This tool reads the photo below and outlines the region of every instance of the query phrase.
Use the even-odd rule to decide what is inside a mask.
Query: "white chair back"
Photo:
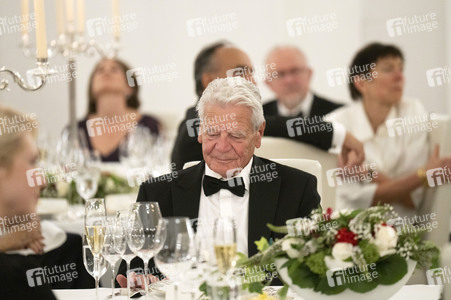
[[[322,208],[335,208],[335,197],[336,191],[335,187],[329,185],[327,179],[326,171],[337,167],[337,156],[307,144],[294,141],[285,138],[267,137],[262,137],[262,144],[260,148],[256,149],[255,153],[256,155],[277,161],[277,159],[301,159],[318,161],[321,166],[321,182],[318,176],[318,183],[321,187],[322,190],[321,197]]]

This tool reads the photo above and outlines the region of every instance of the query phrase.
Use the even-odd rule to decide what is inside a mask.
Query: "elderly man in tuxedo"
[[[266,124],[264,118],[259,91],[253,83],[241,77],[233,77],[213,80],[205,90],[197,105],[197,109],[201,122],[198,139],[202,146],[203,160],[191,167],[177,172],[171,181],[158,179],[143,183],[140,188],[138,201],[158,201],[163,216],[186,216],[193,220],[199,218],[197,230],[208,239],[215,217],[233,217],[237,227],[237,250],[250,256],[258,252],[254,242],[263,236],[268,239],[277,237],[265,224],[284,225],[287,219],[306,216],[320,204],[320,197],[317,191],[317,179],[313,175],[254,155],[255,148],[260,147]],[[119,283],[126,278],[118,278]]]

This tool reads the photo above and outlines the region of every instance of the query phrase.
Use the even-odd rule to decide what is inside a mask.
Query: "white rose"
[[[353,245],[349,243],[339,242],[334,245],[332,249],[332,255],[335,259],[343,261],[350,257],[351,257],[352,253]]]
[[[326,266],[331,270],[336,269],[343,269],[353,267],[353,262],[349,262],[343,261],[351,257],[353,249],[353,245],[349,243],[339,242],[334,245],[332,249],[332,256],[327,256],[324,258]]]
[[[109,178],[106,180],[105,189],[106,192],[110,192],[114,190],[115,186],[114,181],[110,178]]]
[[[333,211],[331,215],[331,219],[338,219],[340,215],[346,216],[348,215],[353,211],[350,209],[342,209],[338,211]]]
[[[69,189],[69,183],[65,181],[59,181],[55,183],[57,184],[56,185],[57,195],[60,198],[62,198],[66,197],[67,194]]]
[[[376,225],[375,237],[373,243],[377,246],[381,257],[384,256],[396,253],[396,249],[395,248],[397,244],[398,236],[396,230],[389,226]]]
[[[298,239],[294,239],[290,238],[292,239],[287,239],[282,242],[282,250],[286,252],[289,257],[293,259],[299,257],[300,253],[298,250],[295,249],[290,245],[298,243],[301,241]]]

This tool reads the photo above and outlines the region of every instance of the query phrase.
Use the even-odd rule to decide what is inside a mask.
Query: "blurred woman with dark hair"
[[[420,101],[413,99],[407,99],[403,95],[405,81],[404,74],[404,58],[400,49],[393,45],[373,43],[361,49],[355,56],[349,69],[349,86],[354,102],[331,113],[333,121],[340,122],[350,132],[364,144],[365,156],[365,164],[353,170],[342,169],[343,173],[342,184],[337,185],[337,194],[336,205],[337,209],[364,209],[370,206],[387,203],[391,204],[401,216],[410,217],[416,215],[423,199],[424,187],[428,187],[426,173],[429,169],[451,167],[451,157],[440,157],[438,146],[434,147],[429,155],[429,132],[434,129],[429,125],[434,124],[434,116],[427,113]]]
[[[90,150],[95,150],[100,154],[103,161],[119,161],[119,146],[133,128],[140,126],[148,129],[152,135],[159,135],[160,131],[160,122],[155,118],[151,116],[142,114],[138,111],[140,105],[140,101],[138,97],[139,87],[135,74],[127,74],[130,69],[125,63],[117,59],[102,59],[95,67],[89,79],[88,96],[89,97],[87,117],[78,123],[79,128],[84,132],[87,139],[87,145]]]

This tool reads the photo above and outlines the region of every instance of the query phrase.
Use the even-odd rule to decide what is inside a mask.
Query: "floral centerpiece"
[[[268,271],[266,266],[275,265],[284,285],[279,294],[284,300],[289,287],[298,294],[308,299],[331,299],[339,297],[349,299],[361,297],[365,292],[365,299],[372,299],[371,292],[374,299],[387,299],[406,283],[415,267],[424,268],[438,267],[439,250],[432,242],[421,240],[422,230],[403,221],[393,210],[392,206],[384,205],[362,210],[332,212],[329,208],[325,212],[321,209],[314,210],[309,218],[302,218],[287,221],[286,226],[280,227],[268,225],[273,231],[286,234],[283,238],[271,244],[264,238],[257,242],[259,253],[249,258],[242,256],[238,263],[245,270],[256,269]],[[243,287],[252,292],[260,292],[278,274],[269,276],[262,276],[260,280],[244,283]],[[384,294],[384,288],[389,291]]]
[[[101,172],[98,184],[98,188],[94,198],[103,198],[107,195],[116,194],[120,194],[137,192],[138,186],[131,187],[127,179],[110,172]],[[66,198],[70,204],[84,203],[81,196],[77,193],[75,179],[71,179],[68,181],[62,180],[54,182],[48,183],[45,189],[41,191],[40,197],[45,198]]]

